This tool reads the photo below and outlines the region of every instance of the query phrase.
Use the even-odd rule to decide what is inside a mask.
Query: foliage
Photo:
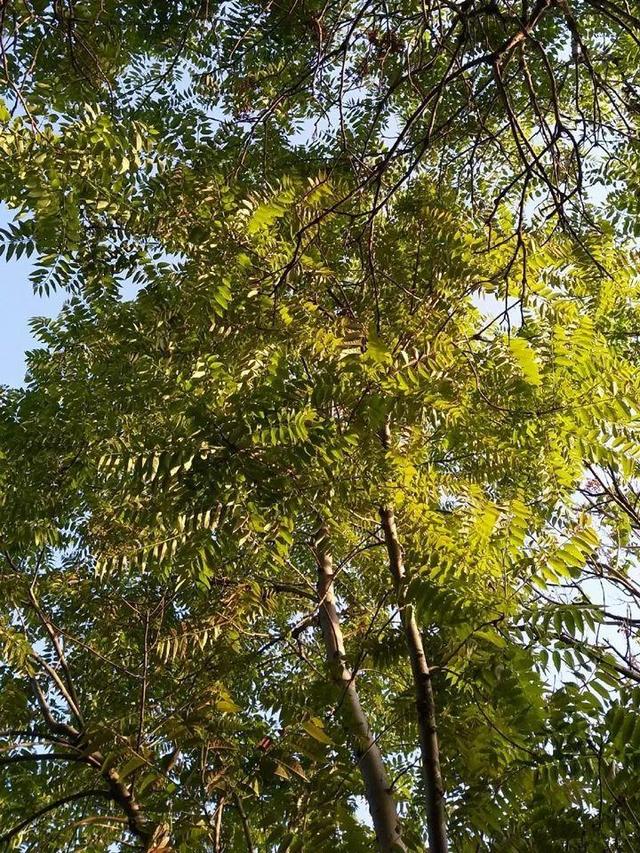
[[[7,115],[2,116],[0,193],[16,217],[1,233],[4,258],[32,256],[35,290],[67,289],[70,298],[57,319],[35,319],[25,387],[3,390],[0,411],[0,540],[3,553],[0,838],[10,849],[81,850],[369,850],[376,843],[366,812],[360,745],[322,636],[315,536],[325,528],[334,566],[333,586],[351,677],[386,767],[407,850],[425,849],[430,785],[421,774],[415,676],[403,632],[414,623],[426,653],[435,700],[450,848],[461,851],[620,851],[638,847],[639,669],[635,659],[640,381],[636,354],[638,283],[634,250],[625,237],[634,207],[633,169],[619,172],[619,145],[633,129],[637,29],[632,12],[612,4],[538,4],[522,13],[505,4],[426,7],[416,3],[177,4],[86,4],[16,3],[5,25]],[[393,510],[407,572],[394,576],[379,509]],[[612,203],[598,209],[586,199],[588,168],[615,182]],[[596,137],[604,141],[599,164],[588,149]],[[559,84],[575,70],[575,88]],[[622,595],[629,613],[608,600]]]

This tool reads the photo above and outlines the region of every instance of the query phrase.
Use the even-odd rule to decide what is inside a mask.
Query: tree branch
[[[379,849],[385,853],[406,849],[401,837],[401,826],[380,750],[371,730],[356,689],[354,677],[346,665],[346,657],[344,643],[335,601],[333,563],[332,557],[328,550],[329,532],[323,525],[317,532],[313,545],[318,570],[317,589],[319,605],[319,615],[329,669],[333,681],[343,692],[346,708],[346,723],[353,741],[359,767],[365,784],[366,796],[374,826]]]
[[[42,816],[68,803],[77,801],[90,796],[109,797],[108,792],[95,789],[87,789],[64,797],[52,802],[38,810],[0,837],[0,844],[6,844],[33,822]]]

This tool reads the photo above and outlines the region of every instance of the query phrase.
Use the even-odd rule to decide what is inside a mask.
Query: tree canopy
[[[0,394],[0,846],[21,851],[393,851],[632,851],[640,848],[640,704],[638,535],[640,530],[640,283],[636,267],[640,10],[637,3],[384,0],[138,3],[10,1],[1,6],[0,196],[12,219],[0,232],[3,258],[30,257],[35,292],[67,291],[68,300],[56,319],[36,318],[25,384]]]

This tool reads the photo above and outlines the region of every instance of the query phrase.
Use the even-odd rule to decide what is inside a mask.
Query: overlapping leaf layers
[[[631,253],[584,202],[586,164],[608,170],[625,223],[633,225],[636,20],[632,10],[609,3],[533,5],[308,4],[209,4],[142,10],[135,4],[4,4],[4,77],[17,117],[4,116],[2,198],[21,214],[3,233],[6,256],[34,255],[34,287],[75,293],[58,319],[33,324],[43,348],[30,354],[28,385],[2,396],[1,531],[3,553],[0,841],[21,850],[372,850],[634,850],[639,844],[637,777],[640,740],[633,617],[603,603],[615,589],[634,604],[638,458],[637,285]],[[121,286],[140,288],[133,301],[119,299]]]

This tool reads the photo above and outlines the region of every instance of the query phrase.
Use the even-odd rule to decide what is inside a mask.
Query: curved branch
[[[6,844],[21,832],[33,822],[44,815],[68,803],[77,801],[90,796],[109,797],[109,792],[95,789],[87,789],[59,799],[50,803],[38,810],[15,826],[5,834],[0,837],[0,844]]]

